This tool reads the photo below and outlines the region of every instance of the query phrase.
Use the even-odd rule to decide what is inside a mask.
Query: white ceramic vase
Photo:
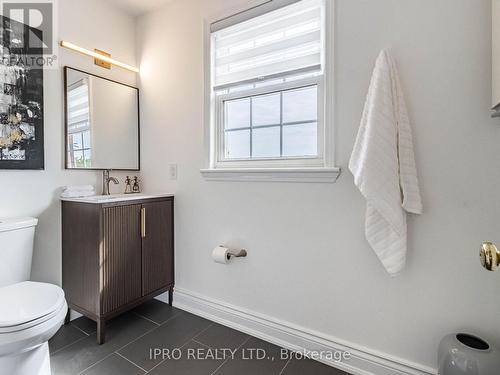
[[[439,346],[438,357],[439,375],[496,375],[500,374],[500,351],[485,341],[475,336],[467,334],[452,334],[444,337]]]

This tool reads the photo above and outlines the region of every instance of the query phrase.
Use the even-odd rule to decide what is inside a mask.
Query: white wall
[[[478,333],[500,346],[499,305],[495,297],[500,275],[483,272],[478,263],[478,247],[486,239],[500,241],[499,157],[500,123],[489,118],[491,95],[491,21],[489,0],[337,0],[336,23],[336,83],[337,101],[335,121],[338,165],[345,169],[337,184],[210,183],[203,180],[198,172],[203,166],[203,18],[246,0],[177,0],[160,10],[140,18],[138,26],[141,69],[144,179],[149,190],[176,190],[176,281],[178,287],[302,326],[359,345],[426,366],[436,367],[436,348],[441,337],[450,331],[465,330]],[[407,270],[397,279],[389,278],[364,239],[364,203],[347,168],[375,58],[381,48],[390,48],[398,61],[414,128],[417,159],[426,211],[424,215],[409,220],[409,257]],[[210,249],[221,243],[249,248],[249,257],[226,267],[214,264],[210,258]],[[179,163],[179,180],[175,183],[168,180],[167,163]]]
[[[0,217],[23,216],[34,216],[40,219],[36,234],[32,275],[33,279],[61,284],[61,226],[59,194],[61,186],[72,184],[94,184],[100,189],[100,173],[87,171],[64,171],[63,78],[62,69],[45,71],[44,82],[45,126],[45,171],[12,171],[0,170]],[[136,61],[135,36],[135,23],[134,19],[99,0],[58,0],[58,22],[59,30],[58,41],[64,39],[88,48],[98,48],[112,53],[114,57],[133,65]],[[130,84],[136,84],[136,75],[115,67],[110,71],[93,66],[93,59],[60,48],[58,55],[58,62],[61,67],[67,65],[98,74]],[[123,184],[119,189],[125,188]]]

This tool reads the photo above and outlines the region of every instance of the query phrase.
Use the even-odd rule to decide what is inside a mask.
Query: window
[[[92,154],[91,137],[90,114],[89,87],[89,83],[87,79],[83,79],[69,86],[68,95],[68,160],[72,168],[87,168],[92,167]]]
[[[318,86],[306,86],[297,88],[236,99],[229,99],[223,102],[223,116],[222,121],[224,128],[224,160],[271,158],[316,158],[318,154]]]
[[[209,90],[210,114],[209,126],[210,130],[210,170],[239,169],[281,169],[328,168],[331,163],[330,120],[328,116],[332,110],[327,107],[331,90],[326,89],[330,51],[326,50],[329,16],[329,0],[271,0],[262,5],[210,24],[210,61],[208,65],[210,80]]]

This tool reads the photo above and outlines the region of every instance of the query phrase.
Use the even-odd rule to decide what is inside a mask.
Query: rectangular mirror
[[[139,92],[137,88],[69,67],[64,67],[65,83],[66,151],[66,169],[105,170],[140,170],[140,137],[139,114]]]

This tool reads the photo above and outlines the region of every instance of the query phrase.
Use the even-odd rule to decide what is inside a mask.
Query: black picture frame
[[[43,170],[45,166],[44,141],[44,75],[43,34],[41,30],[33,28],[1,15],[2,44],[4,53],[0,62],[0,69],[4,69],[4,74],[0,74],[0,137],[0,169],[11,170]],[[39,45],[27,45],[28,35],[33,39],[39,39]]]

